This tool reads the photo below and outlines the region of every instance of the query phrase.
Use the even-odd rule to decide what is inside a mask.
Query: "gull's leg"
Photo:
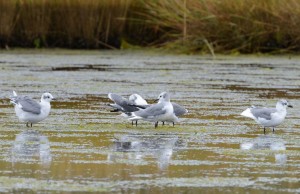
[[[264,135],[266,131],[265,127],[264,126]]]
[[[175,124],[173,121],[173,126],[174,128]]]
[[[26,127],[29,127],[28,122],[26,123]]]
[[[135,124],[137,127],[138,120],[136,120]]]
[[[273,134],[275,131],[274,126],[273,128]]]
[[[155,122],[155,128],[159,127],[158,126],[158,122],[159,121]]]
[[[33,124],[31,122],[31,128]]]
[[[132,121],[132,125],[134,125],[134,121]]]
[[[163,120],[162,123],[163,127],[165,123]]]

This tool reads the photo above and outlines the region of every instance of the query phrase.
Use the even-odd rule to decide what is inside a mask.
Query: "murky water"
[[[138,52],[54,51],[13,51],[0,53],[0,78],[1,83],[0,94],[0,192],[33,192],[46,193],[69,192],[148,193],[240,193],[244,192],[255,193],[300,193],[300,124],[299,120],[300,98],[300,58],[284,56],[278,57],[223,57],[177,56]],[[190,112],[181,118],[181,122],[174,127],[170,125],[160,126],[154,130],[154,123],[140,122],[137,127],[109,110],[107,95],[111,91],[127,97],[133,93],[139,93],[148,100],[155,99],[161,91],[169,91],[173,101],[186,107]],[[52,105],[51,115],[44,121],[29,129],[22,123],[18,122],[8,98],[12,93],[14,89],[20,94],[28,95],[38,100],[43,92],[50,91],[57,99]],[[264,136],[263,129],[250,119],[239,116],[242,111],[251,105],[266,106],[275,106],[276,100],[286,98],[295,107],[289,110],[285,122],[277,128],[274,135],[269,128]]]

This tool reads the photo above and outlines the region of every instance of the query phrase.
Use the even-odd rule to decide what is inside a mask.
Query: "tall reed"
[[[300,2],[296,0],[285,1],[277,0],[177,0],[153,1],[142,0],[148,11],[148,20],[160,26],[160,28],[168,29],[165,35],[165,42],[175,42],[178,47],[185,47],[191,51],[204,50],[213,50],[219,52],[263,52],[277,50],[300,50],[299,42],[300,34],[299,22],[300,14]]]
[[[0,0],[0,46],[49,47],[88,48],[120,48],[122,40],[142,46],[157,46],[167,48],[181,52],[221,52],[225,53],[240,52],[244,53],[259,52],[273,52],[300,51],[300,1],[296,0],[175,0],[43,0]]]
[[[120,46],[120,38],[125,21],[126,16],[130,2],[130,0],[112,0],[108,1],[90,0],[80,1],[82,0],[64,0],[63,5],[61,0],[56,0],[53,10],[52,21],[52,29],[55,29],[51,35],[51,39],[59,45],[63,45],[74,48],[78,47],[81,48],[116,48]]]
[[[128,10],[131,0],[50,0],[0,0],[0,26],[0,46],[4,46],[6,42],[13,46],[36,47],[58,47],[81,48],[116,48],[120,47],[120,41]]]
[[[16,0],[6,1],[8,0],[0,0],[0,47],[4,47],[8,45],[10,40],[15,23],[16,11]]]
[[[33,45],[39,48],[42,44],[47,46],[47,42],[46,39],[48,34],[50,30],[51,14],[51,1],[45,0],[18,0],[17,3],[17,11],[18,16],[16,22],[16,27],[14,32],[15,40],[17,40],[19,45],[24,46],[29,46]]]

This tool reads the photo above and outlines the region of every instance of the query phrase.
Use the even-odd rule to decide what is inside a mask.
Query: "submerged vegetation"
[[[157,0],[150,1],[142,0],[53,0],[0,0],[0,47],[53,47],[76,48],[125,48],[125,45],[152,46],[175,49],[181,52],[240,52],[244,53],[261,52],[287,52],[300,50],[300,1],[296,0],[283,1],[279,0],[168,0],[161,1]]]

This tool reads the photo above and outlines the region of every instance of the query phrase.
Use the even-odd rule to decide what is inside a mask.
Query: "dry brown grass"
[[[13,46],[46,47],[91,48],[120,48],[121,39],[133,44],[145,46],[158,46],[182,52],[225,52],[229,53],[236,52],[248,53],[255,52],[283,52],[300,50],[300,1],[295,0],[178,0],[85,0],[0,0],[0,46],[9,45]]]
[[[12,32],[15,24],[16,8],[16,1],[12,0],[13,1],[1,0],[0,1],[0,46],[7,46],[12,35]]]
[[[181,46],[192,52],[194,51],[213,50],[217,52],[243,52],[245,53],[254,52],[283,51],[300,50],[299,44],[300,32],[299,24],[300,20],[300,1],[294,0],[281,1],[281,0],[180,0],[150,1],[143,0],[144,3],[148,10],[148,19],[160,26],[160,28],[169,29],[166,36],[165,42],[175,42],[175,47]]]
[[[59,0],[57,0],[54,10],[53,17],[53,29],[55,29],[53,39],[60,43],[66,41],[66,44],[72,47],[77,47],[98,48],[102,47],[107,48],[118,47],[118,42],[122,32],[126,16],[130,2],[130,0],[115,0],[107,1],[87,0],[83,1],[79,0],[64,0],[64,4],[63,9]]]
[[[0,33],[1,45],[10,44],[14,46],[43,47],[58,47],[81,48],[112,48],[119,47],[121,34],[126,20],[126,17],[131,0],[50,0],[14,0],[10,1],[4,0],[0,0],[0,17],[0,26],[1,24]]]

